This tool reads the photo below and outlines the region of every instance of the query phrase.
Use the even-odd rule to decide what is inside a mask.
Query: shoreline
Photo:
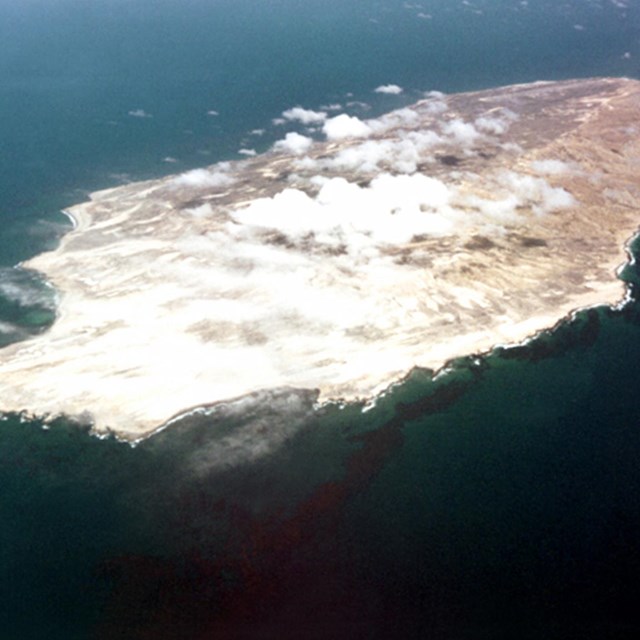
[[[491,357],[496,349],[511,349],[529,345],[540,338],[542,334],[554,332],[565,324],[574,321],[578,314],[591,310],[605,307],[614,311],[622,310],[631,300],[628,294],[628,287],[624,286],[625,291],[623,298],[616,303],[608,302],[594,302],[585,306],[575,308],[560,318],[552,325],[548,325],[531,333],[520,339],[503,343],[498,343],[482,351],[465,352],[455,355],[448,359],[436,369],[421,366],[416,368],[432,371],[431,380],[435,380],[456,372],[452,363],[461,358],[484,359]],[[111,436],[134,447],[161,432],[169,428],[175,423],[194,415],[201,414],[205,415],[213,411],[216,407],[241,402],[251,394],[222,400],[215,403],[193,407],[171,418],[151,432],[133,440],[121,438],[114,432],[103,433],[91,430],[91,435],[101,438]],[[362,405],[361,413],[365,413],[375,408],[379,400],[383,398],[390,393],[392,389],[403,386],[412,373],[413,369],[400,378],[384,384],[383,388],[370,397],[345,399],[341,398],[320,399],[314,404],[313,409],[319,411],[327,407],[336,406],[343,408],[349,405]],[[640,238],[640,232],[632,237]]]
[[[58,319],[48,333],[4,348],[0,372],[1,411],[54,419],[62,414],[92,425],[92,432],[136,443],[167,428],[178,419],[268,389],[317,389],[319,406],[347,402],[369,406],[416,368],[431,369],[435,378],[460,356],[485,357],[496,349],[526,343],[591,307],[621,308],[629,298],[628,286],[616,274],[635,258],[628,247],[637,238],[640,215],[633,206],[633,161],[639,146],[626,131],[636,120],[640,83],[620,78],[513,86],[429,99],[365,123],[371,133],[311,145],[304,155],[285,151],[92,193],[90,201],[64,211],[74,225],[56,250],[29,259],[24,266],[40,271],[59,293]],[[420,168],[407,168],[407,144],[422,155]],[[363,207],[372,209],[366,219],[353,214]]]
[[[258,393],[265,391],[279,391],[279,389],[264,388],[239,396],[220,400],[209,404],[198,405],[184,410],[170,418],[164,423],[134,439],[109,428],[96,431],[90,423],[83,423],[79,416],[56,415],[43,417],[26,411],[14,412],[0,412],[0,419],[9,414],[14,413],[24,422],[35,420],[43,420],[42,429],[48,429],[53,421],[63,418],[89,428],[89,435],[99,439],[114,438],[118,441],[134,447],[168,429],[175,423],[194,415],[208,415],[221,406],[238,404]],[[434,381],[456,372],[452,363],[461,358],[484,359],[491,357],[496,349],[511,349],[529,345],[540,338],[542,334],[554,332],[565,324],[573,321],[578,314],[604,307],[614,311],[621,311],[631,300],[628,287],[620,280],[624,287],[624,296],[617,302],[595,302],[573,309],[550,325],[537,329],[521,338],[516,338],[512,341],[497,343],[481,351],[462,352],[449,358],[434,370],[427,366],[417,366],[416,368],[432,371],[430,380]],[[373,395],[368,397],[318,399],[313,405],[313,410],[318,411],[330,406],[362,405],[362,413],[368,412],[376,407],[378,401],[390,393],[392,389],[402,386],[413,373],[411,369],[400,378],[382,384],[382,388]],[[305,393],[313,390],[292,388],[282,390]],[[621,268],[636,261],[628,260]],[[640,230],[632,239],[640,238]]]

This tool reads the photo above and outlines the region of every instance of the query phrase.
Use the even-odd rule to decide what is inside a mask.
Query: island
[[[366,121],[345,113],[323,119],[314,137],[291,131],[267,153],[172,176],[92,193],[90,201],[67,210],[75,225],[55,250],[37,256],[21,266],[41,272],[57,291],[57,320],[47,332],[0,349],[0,410],[51,419],[62,415],[91,424],[92,430],[135,441],[192,412],[263,390],[287,388],[312,391],[318,402],[368,401],[417,367],[438,371],[455,357],[486,352],[499,344],[518,343],[555,324],[579,308],[623,302],[626,288],[615,272],[627,261],[626,244],[640,225],[640,82],[622,78],[598,78],[526,84],[453,95],[431,92],[415,104]]]

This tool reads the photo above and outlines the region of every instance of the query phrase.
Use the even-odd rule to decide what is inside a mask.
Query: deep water
[[[456,361],[445,376],[416,370],[364,413],[359,405],[313,409],[311,397],[278,392],[181,422],[133,448],[110,438],[100,440],[62,419],[47,427],[11,414],[0,419],[0,638],[8,640],[267,638],[428,638],[448,640],[488,638],[636,638],[640,625],[636,604],[640,574],[640,412],[637,364],[640,360],[640,275],[634,262],[623,271],[632,297],[624,308],[587,310],[528,344]],[[241,146],[263,150],[286,132],[270,121],[295,104],[314,109],[331,102],[364,101],[370,106],[361,117],[410,103],[424,90],[459,91],[540,79],[638,74],[640,7],[638,2],[476,0],[468,3],[331,0],[222,0],[94,1],[0,0],[0,339],[7,342],[44,329],[53,319],[55,294],[34,274],[14,269],[15,264],[53,245],[69,226],[59,209],[85,198],[87,191],[236,157]],[[406,88],[401,97],[373,94],[375,86],[392,82]],[[128,115],[140,109],[151,117]]]

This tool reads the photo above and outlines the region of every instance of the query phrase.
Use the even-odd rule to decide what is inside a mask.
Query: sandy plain
[[[495,344],[516,343],[554,324],[578,308],[621,302],[626,292],[615,271],[627,260],[625,245],[640,225],[640,82],[624,79],[591,79],[529,84],[448,96],[434,94],[410,107],[365,123],[367,129],[297,146],[284,144],[267,154],[174,177],[128,185],[92,194],[90,201],[68,210],[76,225],[55,250],[38,256],[22,266],[42,272],[59,293],[58,318],[48,332],[0,350],[0,410],[50,418],[63,414],[90,422],[97,433],[109,430],[130,441],[143,437],[188,411],[271,388],[318,389],[320,401],[370,399],[417,366],[437,370],[455,357],[489,351]]]

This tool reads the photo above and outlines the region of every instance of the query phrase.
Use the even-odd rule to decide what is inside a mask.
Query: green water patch
[[[56,292],[40,275],[33,271],[19,268],[0,269],[0,347],[29,338],[45,331],[54,323],[56,315]]]

